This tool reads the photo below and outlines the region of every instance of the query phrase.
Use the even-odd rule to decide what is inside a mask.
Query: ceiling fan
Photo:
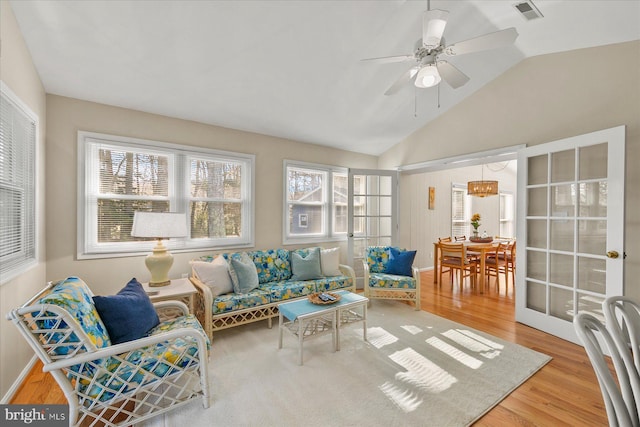
[[[391,95],[396,93],[407,83],[413,81],[415,86],[419,88],[425,88],[437,86],[443,78],[453,89],[463,86],[469,81],[469,77],[450,63],[440,58],[442,56],[455,56],[502,47],[513,44],[518,36],[517,30],[513,27],[449,45],[445,47],[443,36],[447,22],[448,11],[435,9],[424,11],[422,19],[422,38],[416,42],[415,50],[413,54],[364,59],[361,61],[372,61],[382,63],[413,61],[417,63],[406,72],[386,91],[384,95]]]

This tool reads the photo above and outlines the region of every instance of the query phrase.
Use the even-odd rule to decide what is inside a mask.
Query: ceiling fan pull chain
[[[417,88],[414,88],[414,118],[417,118]]]
[[[440,106],[440,85],[437,85],[437,107],[439,110]]]

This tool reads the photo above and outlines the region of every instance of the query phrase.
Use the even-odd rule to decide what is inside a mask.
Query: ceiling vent
[[[543,16],[539,9],[534,5],[533,1],[527,0],[513,5],[524,18],[528,21],[539,18],[542,18]]]

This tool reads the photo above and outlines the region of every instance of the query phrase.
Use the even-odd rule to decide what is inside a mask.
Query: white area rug
[[[285,332],[283,349],[277,350],[278,331],[276,318],[273,329],[267,329],[266,321],[215,333],[210,360],[211,406],[204,410],[200,399],[182,408],[144,423],[155,427],[256,426],[462,426],[473,423],[549,361],[550,357],[422,311],[418,312],[403,303],[388,301],[374,301],[369,311],[368,328],[369,342],[363,342],[361,322],[343,329],[340,352],[332,352],[330,334],[309,339],[304,345],[304,366],[297,365],[297,339]]]

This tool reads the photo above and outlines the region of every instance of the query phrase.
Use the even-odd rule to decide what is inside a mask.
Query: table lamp
[[[184,213],[154,212],[145,212],[135,211],[134,218],[131,234],[134,237],[144,237],[157,239],[157,244],[153,249],[153,253],[148,255],[144,261],[151,275],[149,286],[154,287],[165,286],[170,284],[168,273],[173,263],[173,257],[163,244],[162,239],[174,237],[184,237],[188,235],[186,217]]]

